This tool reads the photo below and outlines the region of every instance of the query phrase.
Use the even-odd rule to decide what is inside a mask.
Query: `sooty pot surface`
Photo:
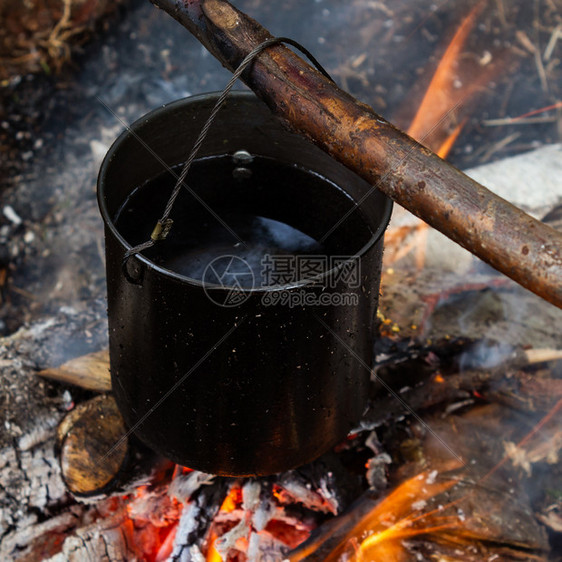
[[[182,163],[216,100],[217,93],[176,101],[141,118],[114,143],[102,165],[98,183],[98,198],[105,225],[110,353],[113,392],[126,422],[145,443],[177,463],[206,472],[230,476],[274,474],[309,462],[344,438],[364,412],[369,379],[382,258],[382,236],[391,212],[391,201],[374,191],[357,210],[354,205],[371,187],[300,136],[288,133],[252,93],[238,92],[229,97],[199,154],[202,163],[187,180],[194,193],[186,193],[175,215],[175,242],[202,266],[219,254],[242,256],[247,264],[251,253],[234,239],[224,243],[226,233],[216,234],[216,216],[255,216],[265,224],[286,224],[314,242],[305,252],[335,259],[316,280],[297,276],[281,286],[263,284],[263,277],[255,275],[252,285],[221,284],[216,276],[211,284],[204,275],[179,273],[159,250],[129,259],[128,266],[135,283],[123,276],[122,261],[126,250],[148,236],[161,212],[156,203],[144,205],[148,210],[127,223],[118,218],[130,196],[149,179],[162,175],[164,161],[169,168]],[[356,277],[352,281],[343,273],[348,256],[355,256]],[[232,156],[243,149],[255,159],[241,166]],[[206,253],[206,230],[222,243]]]

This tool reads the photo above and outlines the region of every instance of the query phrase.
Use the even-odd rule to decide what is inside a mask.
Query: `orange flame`
[[[242,491],[240,487],[236,485],[233,485],[230,490],[228,494],[225,498],[221,506],[220,511],[226,513],[230,513],[236,509],[242,502]]]
[[[215,544],[218,538],[216,534],[213,532],[209,540],[210,545],[207,554],[206,558],[206,562],[223,562],[222,557],[216,549]]]
[[[484,76],[477,80],[469,81],[464,88],[457,88],[457,69],[462,50],[480,12],[484,4],[480,1],[462,22],[440,61],[424,97],[407,131],[409,135],[433,149],[442,157],[446,157],[464,126],[466,119],[457,124],[452,133],[442,140],[442,131],[448,117],[454,118],[453,112],[466,99],[470,99],[483,84]]]
[[[475,534],[457,515],[444,515],[445,510],[459,505],[471,495],[471,491],[431,511],[421,512],[417,502],[426,502],[451,488],[456,483],[450,479],[442,482],[429,481],[427,471],[404,482],[391,494],[374,508],[349,531],[341,545],[326,558],[327,562],[340,560],[341,554],[351,547],[352,551],[345,559],[351,562],[365,562],[375,560],[392,560],[398,562],[409,560],[410,556],[401,541],[419,535],[432,535],[435,540],[463,546],[474,540],[486,539]],[[534,428],[517,443],[517,448],[523,447],[562,411],[562,399],[559,399]],[[477,481],[481,484],[506,463],[511,457],[507,454],[491,470]],[[311,545],[310,550],[314,550],[318,545]]]
[[[408,134],[434,151],[442,158],[446,158],[462,131],[468,119],[466,116],[457,122],[458,112],[463,104],[473,99],[475,95],[491,77],[494,70],[492,65],[484,72],[479,69],[478,76],[465,76],[459,69],[462,53],[467,40],[485,3],[481,0],[469,13],[461,23],[440,61],[424,96],[410,125],[407,130]],[[396,247],[394,252],[387,249],[385,263],[390,264],[397,262],[414,251],[416,267],[419,271],[424,268],[426,253],[427,225],[424,223],[411,227],[402,228],[400,232],[387,231],[385,242],[388,248]],[[463,74],[460,80],[459,74]]]
[[[361,537],[366,536],[355,548],[354,556],[350,560],[358,562],[364,560],[400,560],[404,558],[405,552],[401,543],[402,539],[422,534],[429,534],[452,528],[458,522],[452,517],[444,518],[432,517],[432,521],[444,521],[419,528],[416,524],[434,513],[419,514],[420,506],[424,505],[426,501],[442,493],[454,485],[454,481],[430,482],[428,473],[423,473],[406,481],[377,506],[361,521],[356,525],[348,535],[348,541],[353,537]]]
[[[453,147],[455,143],[463,129],[467,121],[467,118],[464,118],[455,128],[451,134],[446,138],[436,152],[441,158],[445,158]]]
[[[326,562],[337,562],[345,554],[345,559],[351,562],[365,562],[375,560],[390,560],[398,562],[407,559],[407,554],[401,542],[403,539],[423,534],[432,534],[450,530],[459,526],[458,518],[453,516],[439,516],[440,509],[422,513],[427,501],[446,491],[456,483],[452,480],[435,481],[430,473],[424,472],[405,481],[351,528],[337,547],[326,558]],[[300,550],[292,562],[304,560],[321,545],[312,542],[306,550]]]
[[[243,500],[241,486],[237,483],[233,483],[220,508],[218,513],[231,513],[241,506]],[[222,562],[223,558],[216,548],[216,542],[219,537],[216,531],[216,528],[213,524],[207,542],[209,546],[208,546],[206,558],[206,562]]]

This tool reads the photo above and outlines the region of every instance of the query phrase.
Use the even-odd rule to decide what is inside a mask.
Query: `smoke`
[[[502,342],[496,342],[488,340],[481,340],[471,346],[460,355],[459,362],[459,367],[461,372],[473,369],[493,369],[507,362],[514,352],[514,347],[508,343]]]

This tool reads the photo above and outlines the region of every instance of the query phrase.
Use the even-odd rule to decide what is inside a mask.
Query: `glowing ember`
[[[345,521],[335,547],[327,543],[332,535],[324,534],[297,549],[309,537],[315,525],[300,509],[297,517],[292,514],[297,503],[307,503],[309,509],[337,515],[329,495],[314,497],[318,492],[291,478],[289,474],[281,475],[276,483],[251,479],[230,481],[227,491],[223,491],[216,509],[210,517],[208,527],[204,526],[196,552],[207,562],[227,562],[260,559],[269,555],[280,556],[286,553],[290,562],[297,562],[313,555],[327,561],[362,562],[384,560],[402,561],[412,559],[412,544],[430,544],[446,549],[479,549],[477,545],[487,543],[497,530],[489,529],[490,521],[484,522],[474,509],[484,498],[477,493],[494,488],[481,485],[509,461],[530,475],[532,465],[539,461],[556,462],[561,443],[558,414],[562,409],[560,398],[528,434],[516,443],[504,442],[505,456],[490,470],[466,488],[467,483],[475,477],[448,477],[449,471],[460,467],[454,460],[441,465],[442,477],[437,470],[428,470],[408,479],[378,503],[350,519],[345,515],[335,521]],[[184,541],[182,523],[185,515],[197,501],[196,494],[214,482],[213,476],[177,468],[150,486],[140,485],[134,495],[109,499],[107,505],[115,509],[124,504],[128,517],[119,524],[121,532],[147,561],[161,562],[177,555],[177,541]],[[539,433],[548,440],[530,447],[531,439]],[[438,385],[447,382],[438,370],[433,377]],[[418,543],[412,541],[417,538],[423,540]]]
[[[168,559],[172,553],[177,530],[177,525],[175,525],[170,531],[165,538],[162,543],[154,559],[154,562],[163,562]]]
[[[280,553],[296,547],[309,537],[311,529],[310,522],[291,516],[286,510],[285,505],[289,505],[289,501],[281,486],[274,486],[250,480],[245,482],[237,481],[231,483],[229,491],[222,503],[220,510],[214,518],[208,534],[206,560],[210,562],[218,562],[222,560],[253,560],[274,553]]]
[[[223,502],[220,511],[224,513],[230,513],[240,506],[242,502],[242,492],[239,486],[232,486],[230,491]]]
[[[209,542],[210,546],[209,546],[206,558],[206,562],[222,562],[223,558],[216,549],[215,544],[218,537],[215,533],[212,533]]]

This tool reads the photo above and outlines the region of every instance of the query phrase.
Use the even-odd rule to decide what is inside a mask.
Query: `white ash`
[[[193,545],[183,551],[179,558],[171,557],[170,559],[174,562],[206,562],[206,558],[203,554],[200,548],[196,545]]]
[[[1,540],[0,547],[0,559],[5,560],[11,560],[15,552],[18,552],[18,557],[23,557],[28,552],[31,554],[30,548],[33,542],[44,535],[54,533],[62,535],[71,532],[75,527],[77,523],[79,514],[75,510],[68,511],[56,517],[53,517],[39,524],[26,526],[10,533]]]
[[[188,503],[196,492],[203,486],[208,486],[214,483],[216,476],[196,471],[185,474],[181,474],[175,477],[168,490],[168,495],[177,499],[183,503]]]
[[[62,395],[62,401],[65,408],[65,409],[69,410],[73,408],[74,403],[72,395],[70,391],[66,390],[65,390]]]
[[[127,519],[127,509],[123,509],[112,517],[102,518],[91,524],[77,529],[75,533],[67,537],[60,552],[44,562],[82,562],[86,560],[105,560],[113,562],[127,562],[133,560],[139,560],[140,553],[135,551],[131,545],[130,537],[127,528],[124,524]]]
[[[0,432],[0,448],[12,446],[17,439],[17,447],[25,451],[54,434],[53,430],[69,407],[62,387],[37,376],[37,371],[61,363],[86,351],[95,351],[105,343],[107,325],[105,315],[105,303],[98,303],[90,303],[87,311],[77,311],[73,314],[62,313],[41,320],[28,327],[23,327],[8,337],[0,338],[0,383],[7,398],[4,402],[2,414],[6,432]],[[88,326],[89,337],[85,335],[85,326]]]
[[[253,533],[250,538],[248,548],[246,554],[248,562],[276,562],[279,560],[280,554],[286,551],[287,547],[285,546],[269,534],[259,533]]]
[[[54,452],[54,440],[52,436],[48,440],[34,445],[25,450],[14,447],[0,449],[0,480],[3,486],[10,491],[10,496],[6,497],[0,507],[0,535],[5,533],[14,526],[18,531],[24,531],[36,523],[37,515],[29,516],[33,513],[42,513],[66,499],[68,495],[60,474],[60,468]],[[4,545],[4,538],[0,543]],[[30,444],[34,440],[28,440]]]
[[[372,430],[365,441],[365,446],[372,450],[375,455],[379,454],[384,450],[378,438],[376,431]]]
[[[265,560],[278,561],[290,548],[266,529],[268,523],[273,520],[292,528],[299,532],[310,532],[314,526],[307,516],[297,515],[293,512],[294,505],[307,501],[307,497],[297,499],[287,494],[281,499],[282,505],[278,504],[279,497],[275,496],[272,491],[273,485],[270,480],[256,480],[252,479],[242,483],[238,481],[231,486],[242,486],[242,507],[228,512],[219,512],[213,521],[220,526],[226,523],[234,524],[230,531],[226,533],[215,543],[215,547],[225,560],[243,553],[248,560]],[[279,486],[279,482],[284,476],[289,480],[303,477],[295,471],[278,477],[275,481],[275,486]],[[298,491],[306,490],[311,491],[301,482]],[[247,540],[239,541],[240,537]]]
[[[269,522],[273,517],[276,511],[276,509],[271,500],[262,500],[252,516],[252,524],[254,528],[258,533],[264,530]]]
[[[87,559],[96,560],[103,554],[111,560],[132,560],[141,553],[131,551],[133,541],[123,524],[129,517],[124,503],[117,515],[105,518],[101,509],[92,509],[80,504],[66,505],[70,498],[61,478],[59,465],[54,453],[54,437],[45,441],[35,444],[25,451],[14,448],[0,451],[0,481],[11,490],[11,501],[3,502],[0,512],[0,560],[25,559],[36,559],[37,550],[48,535],[59,534],[64,540],[61,552],[49,560],[53,562],[80,561]],[[47,514],[60,508],[65,510],[59,515],[50,517],[40,523],[39,514]]]
[[[431,485],[435,483],[438,473],[438,471],[436,470],[432,470],[428,475],[426,479],[426,483],[429,485]]]
[[[260,483],[254,480],[250,480],[245,483],[242,489],[243,501],[243,506],[244,510],[253,512],[258,507],[260,498],[261,487]]]
[[[259,533],[264,530],[269,522],[280,509],[275,504],[271,482],[257,481],[252,481],[259,487],[258,496],[258,501],[252,505],[251,523],[254,530]],[[252,494],[256,494],[256,490],[252,490]]]
[[[84,326],[99,322],[100,330],[91,329],[92,333],[99,334],[103,328],[102,308],[90,303],[89,311],[46,318],[27,327],[21,328],[9,337],[0,338],[0,353],[2,357],[0,368],[0,381],[7,397],[3,404],[3,425],[5,429],[0,435],[0,480],[3,492],[0,498],[0,561],[24,557],[22,549],[32,548],[31,542],[44,540],[41,534],[55,532],[48,530],[52,519],[55,527],[68,521],[66,513],[71,513],[74,521],[85,508],[74,504],[62,480],[59,463],[55,453],[55,439],[56,427],[68,409],[69,393],[60,387],[36,376],[37,370],[58,363],[57,359],[84,347]],[[58,513],[62,510],[63,517],[58,519]]]
[[[176,561],[188,561],[193,560],[191,557],[192,551],[195,547],[199,551],[198,545],[187,545],[187,538],[197,531],[199,527],[198,519],[201,513],[201,509],[198,505],[189,503],[184,508],[177,527],[176,536],[172,553],[170,559]]]
[[[54,434],[54,430],[58,425],[63,417],[59,414],[57,415],[44,415],[35,419],[35,427],[30,431],[22,436],[18,441],[18,449],[23,452],[28,451],[34,447],[43,443],[51,438]]]
[[[192,560],[190,557],[193,546],[201,547],[205,540],[211,524],[224,500],[225,492],[225,487],[222,480],[218,479],[211,483],[200,486],[199,493],[194,493],[191,501],[184,506],[177,528],[171,558],[174,562],[182,560],[188,561]]]
[[[23,328],[14,335],[13,338],[16,339],[22,338],[23,339],[35,340],[41,338],[56,325],[57,321],[56,317],[51,317],[44,320],[35,323],[28,328]]]
[[[329,512],[335,515],[338,515],[340,511],[340,506],[334,490],[331,486],[331,484],[328,480],[331,476],[331,474],[327,474],[327,478],[321,478],[319,484],[318,493],[326,500],[328,507]]]
[[[444,411],[441,415],[442,419],[453,413],[464,408],[464,407],[473,405],[475,402],[475,400],[470,398],[465,400],[450,404],[446,407]]]
[[[236,549],[236,543],[239,539],[243,538],[247,539],[251,531],[248,520],[244,516],[238,524],[229,531],[220,537],[215,543],[215,547],[223,559],[227,559],[230,551]]]
[[[164,487],[158,487],[142,494],[138,495],[128,504],[128,512],[131,519],[136,521],[148,522],[156,527],[164,527],[170,525],[179,518],[179,510],[176,503],[172,501],[169,495]]]
[[[422,499],[412,503],[411,506],[412,510],[416,511],[420,511],[424,509],[426,507],[427,503],[426,501]]]
[[[297,471],[290,471],[281,475],[277,483],[282,489],[291,501],[301,503],[310,510],[326,513],[338,514],[338,501],[327,483],[322,483],[314,489],[310,481],[308,481]]]
[[[23,221],[13,208],[12,206],[8,205],[6,205],[3,209],[3,213],[6,218],[16,226],[17,226],[21,225]]]
[[[387,488],[388,484],[387,474],[388,468],[392,463],[392,459],[388,453],[380,453],[367,461],[367,467],[366,478],[371,488],[380,492]]]

